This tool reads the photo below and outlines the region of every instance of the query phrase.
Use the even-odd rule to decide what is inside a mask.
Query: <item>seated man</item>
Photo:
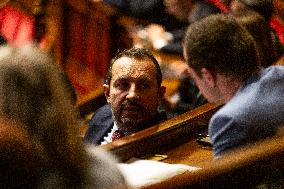
[[[212,142],[215,157],[219,156],[223,153],[241,146],[263,139],[273,136],[284,122],[284,66],[274,66],[263,69],[261,68],[256,50],[255,43],[251,35],[242,27],[232,17],[223,15],[215,15],[204,19],[191,25],[186,34],[184,42],[184,56],[189,66],[188,71],[189,75],[194,79],[198,87],[208,101],[212,102],[223,101],[225,104],[218,112],[214,114],[209,123],[209,134]]]
[[[118,138],[144,129],[166,119],[166,113],[157,111],[165,92],[165,87],[161,86],[162,78],[161,70],[157,61],[150,52],[145,49],[141,49],[131,48],[133,49],[123,51],[113,58],[111,62],[104,87],[104,91],[108,104],[99,109],[94,115],[91,120],[84,139],[86,143],[99,144],[104,144],[109,143]]]

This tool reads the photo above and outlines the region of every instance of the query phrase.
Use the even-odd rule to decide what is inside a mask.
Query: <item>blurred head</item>
[[[0,164],[0,170],[1,176],[0,178],[1,188],[9,189],[10,188],[38,188],[42,174],[44,165],[45,158],[40,145],[35,144],[33,140],[31,140],[27,132],[23,129],[24,127],[20,124],[13,121],[2,118],[0,120],[0,154],[1,159]]]
[[[273,0],[232,0],[231,5],[230,3],[231,12],[234,14],[238,12],[241,12],[245,10],[252,10],[257,12],[262,16],[264,17],[266,21],[269,21],[273,13],[274,7]]]
[[[261,15],[254,11],[243,11],[242,13],[234,15],[238,23],[239,23],[247,29],[247,31],[251,34],[254,39],[256,43],[256,47],[259,55],[260,63],[263,67],[267,67],[273,64],[277,59],[276,51],[274,47],[273,40],[270,31],[270,27],[269,25]]]
[[[106,84],[104,85],[105,95],[112,108],[113,116],[116,123],[121,130],[127,133],[135,132],[143,129],[147,126],[147,122],[155,117],[157,113],[157,109],[163,97],[165,91],[164,87],[161,86],[162,78],[161,70],[157,61],[154,57],[148,50],[132,48],[132,49],[123,51],[113,58],[111,62],[107,77]]]
[[[84,163],[83,159],[84,155],[81,149],[81,144],[77,139],[76,126],[77,128],[77,119],[72,102],[72,98],[68,88],[65,82],[62,78],[62,72],[53,62],[48,56],[39,50],[32,46],[28,46],[18,49],[7,47],[0,48],[0,116],[7,117],[22,124],[32,139],[43,146],[43,150],[47,155],[50,161],[50,166],[57,170],[71,180],[76,181],[77,174]]]
[[[217,101],[220,97],[220,92],[218,88],[216,88],[216,81],[217,76],[221,77],[227,80],[243,82],[247,79],[254,73],[259,70],[259,61],[254,41],[252,37],[244,28],[240,26],[234,18],[226,15],[214,15],[203,19],[191,25],[187,31],[184,40],[184,55],[189,67],[190,74],[196,82],[203,95],[211,102]]]
[[[193,5],[193,0],[164,0],[164,4],[165,2],[167,12],[173,15],[178,19],[182,21],[188,21],[188,18]]]

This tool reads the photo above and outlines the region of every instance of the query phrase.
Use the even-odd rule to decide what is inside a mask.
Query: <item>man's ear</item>
[[[213,88],[216,86],[217,81],[216,74],[215,72],[210,70],[206,68],[202,68],[201,71],[201,76],[202,78],[207,84],[208,85]]]
[[[184,72],[184,75],[187,77],[191,78],[191,73],[190,75],[189,67],[187,67]]]
[[[103,85],[104,93],[104,94],[108,103],[109,103],[110,93],[110,89],[109,85],[105,84]]]

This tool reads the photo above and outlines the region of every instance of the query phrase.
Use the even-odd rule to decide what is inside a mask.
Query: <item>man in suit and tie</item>
[[[213,102],[221,101],[226,104],[218,111],[214,114],[209,123],[209,133],[213,147],[215,157],[241,146],[255,142],[272,136],[276,134],[278,129],[284,124],[284,66],[272,66],[265,69],[261,68],[254,40],[250,34],[242,27],[237,22],[233,17],[224,15],[214,15],[204,19],[191,25],[187,31],[184,41],[184,56],[189,66],[188,71],[189,75],[194,79],[198,87],[208,101]]]
[[[91,120],[84,139],[86,143],[96,144],[96,145],[109,143],[120,137],[131,134],[149,127],[166,119],[166,114],[158,110],[163,98],[165,91],[165,87],[161,86],[162,78],[162,74],[158,62],[150,52],[146,49],[132,48],[133,49],[126,50],[120,53],[112,59],[104,86],[104,91],[108,104],[99,109],[94,115]]]

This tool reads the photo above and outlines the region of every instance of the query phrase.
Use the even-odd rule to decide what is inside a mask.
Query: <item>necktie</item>
[[[112,135],[112,141],[114,141],[125,136],[126,135],[122,132],[118,130],[116,130]]]

